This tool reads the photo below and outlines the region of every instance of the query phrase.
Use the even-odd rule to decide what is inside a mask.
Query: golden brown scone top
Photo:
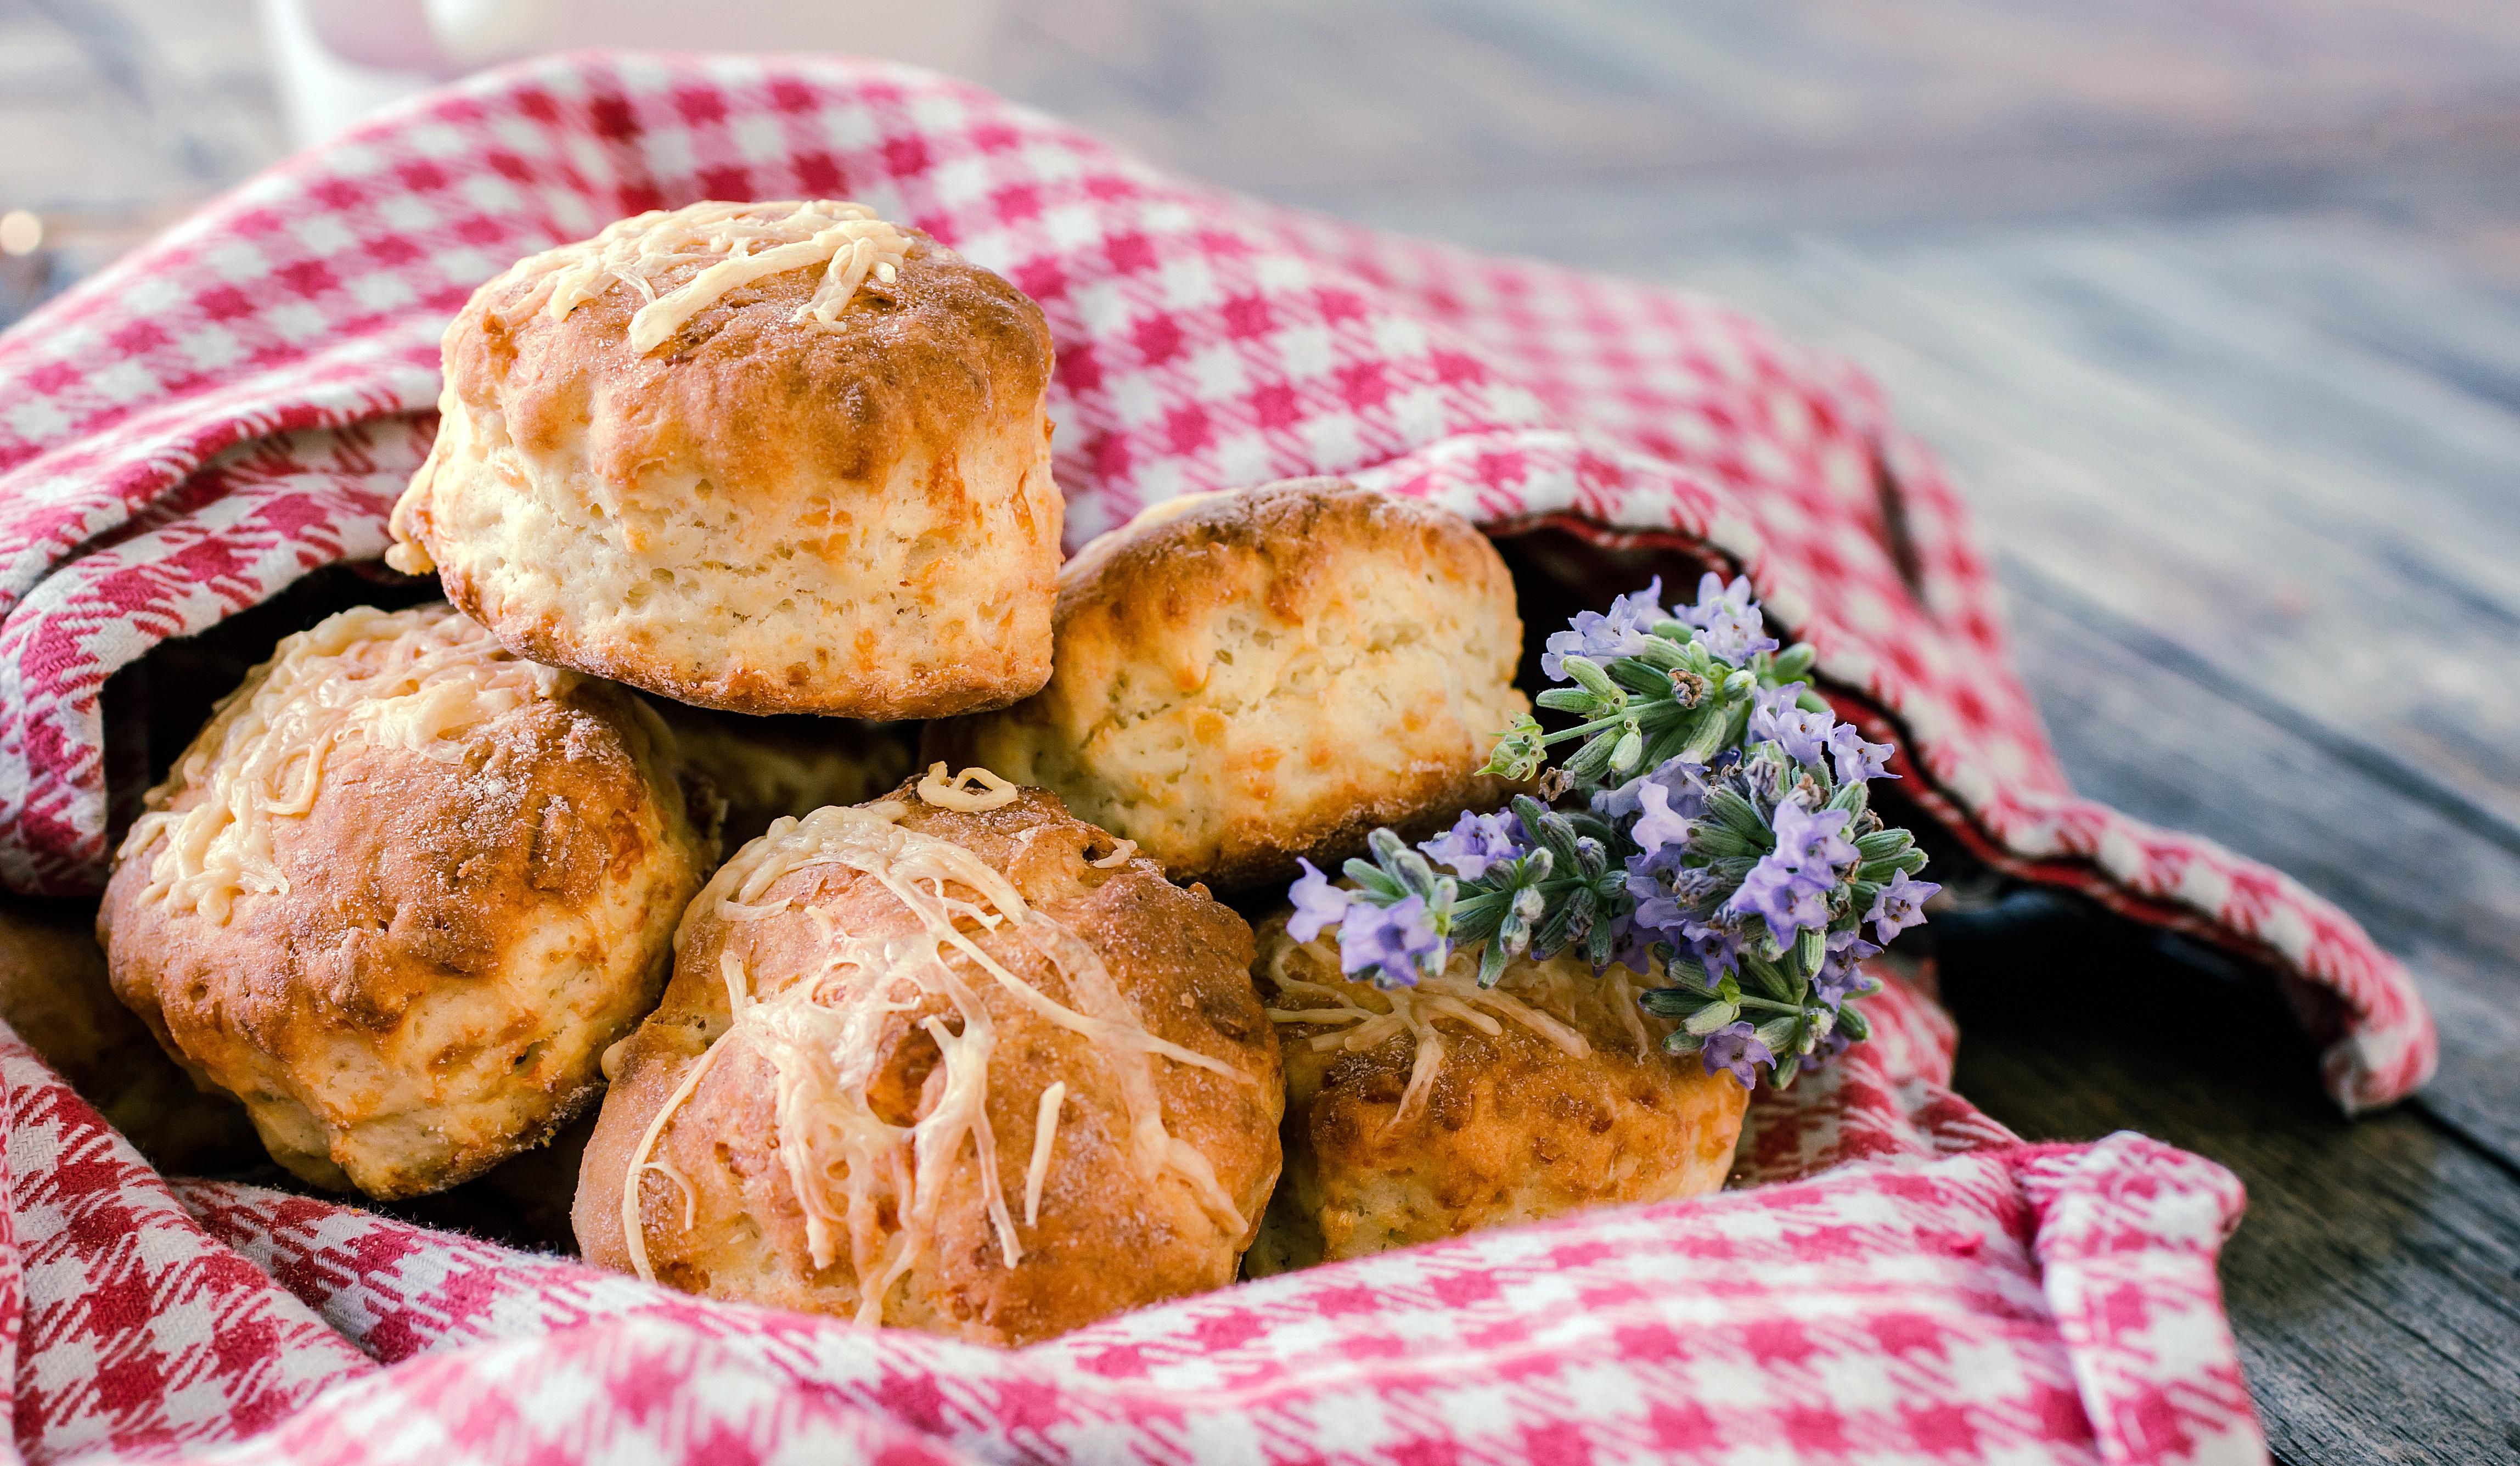
[[[220,707],[123,845],[99,921],[116,991],[195,1078],[243,1098],[274,1158],[309,1182],[392,1198],[444,1188],[537,1143],[595,1098],[600,1053],[651,1008],[664,978],[672,925],[713,856],[714,832],[696,827],[665,728],[621,688],[518,662],[442,604],[398,613],[348,611],[289,641]]]
[[[1434,506],[1327,478],[1166,501],[1086,546],[1060,571],[1053,681],[1038,695],[1006,710],[929,725],[928,756],[982,764],[1009,778],[1057,790],[1082,817],[1136,840],[1177,877],[1241,889],[1292,876],[1299,855],[1328,862],[1358,851],[1377,824],[1422,833],[1471,806],[1499,803],[1507,790],[1479,772],[1498,734],[1529,705],[1511,683],[1522,640],[1511,576],[1491,542],[1463,518]]]
[[[611,1062],[614,1077],[581,1180],[575,1224],[587,1259],[694,1292],[847,1315],[1010,1346],[1048,1337],[1131,1306],[1229,1283],[1279,1171],[1277,1041],[1248,981],[1249,930],[1228,907],[1180,887],[1036,790],[985,810],[940,809],[907,783],[883,802],[782,822],[723,869],[687,915],[665,1002]]]
[[[1457,951],[1444,975],[1389,993],[1341,977],[1332,938],[1293,943],[1282,913],[1260,925],[1255,978],[1282,1035],[1287,1083],[1285,1174],[1247,1263],[1256,1275],[1560,1214],[1583,1207],[1672,1199],[1718,1190],[1729,1172],[1749,1094],[1729,1073],[1709,1076],[1696,1058],[1667,1056],[1660,1044],[1672,1022],[1641,1012],[1633,994],[1653,983],[1615,966],[1598,977],[1575,950],[1542,962],[1516,958],[1493,989],[1476,985],[1477,948]]]
[[[910,442],[951,446],[974,421],[1029,408],[1048,386],[1052,341],[1040,308],[1012,284],[912,229],[899,230],[909,247],[890,281],[869,275],[833,321],[793,319],[817,296],[829,267],[822,261],[748,281],[706,304],[652,351],[634,347],[630,326],[649,297],[626,282],[613,284],[555,320],[549,306],[563,274],[591,259],[597,242],[573,244],[528,257],[478,289],[445,333],[446,392],[475,410],[501,412],[509,437],[527,455],[573,450],[582,436],[591,467],[607,482],[627,483],[663,464],[729,485],[842,481],[879,484]],[[646,283],[665,298],[711,266],[696,258],[656,271]],[[397,514],[397,536],[427,542],[426,527]]]

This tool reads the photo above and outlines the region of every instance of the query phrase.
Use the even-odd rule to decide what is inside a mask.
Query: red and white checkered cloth
[[[703,198],[856,197],[1008,275],[1044,305],[1059,346],[1053,407],[1073,542],[1171,494],[1327,472],[1451,505],[1502,530],[1544,524],[1748,572],[1778,623],[1812,644],[1841,710],[1898,744],[1905,788],[1991,864],[2234,949],[2277,974],[2320,1033],[2330,1090],[2349,1109],[2396,1100],[2430,1073],[2434,1031],[2405,974],[2343,914],[2277,872],[2073,797],[2010,666],[1986,568],[1960,501],[1864,377],[1703,299],[1354,230],[1179,184],[1069,129],[964,86],[878,65],[577,56],[498,73],[433,96],[273,170],[0,337],[0,877],[21,891],[93,892],[108,857],[100,691],[112,669],[270,595],[312,568],[382,551],[385,512],[430,436],[438,332],[473,287],[515,258],[635,210]],[[1135,1313],[1017,1354],[709,1303],[327,1204],[231,1185],[163,1181],[15,1040],[0,1040],[11,1232],[0,1244],[0,1345],[14,1353],[14,1439],[30,1460],[93,1450],[301,1461],[612,1458],[1487,1462],[1491,1460],[2240,1461],[2263,1455],[2213,1273],[2239,1189],[2217,1166],[2136,1137],[2028,1148],[1947,1089],[1955,1034],[1928,994],[1901,983],[1875,1004],[1878,1036],[1789,1093],[1756,1099],[1734,1192],[1709,1201],[1589,1214],[1278,1278]]]

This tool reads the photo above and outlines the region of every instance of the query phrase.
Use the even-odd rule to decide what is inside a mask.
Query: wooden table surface
[[[2143,817],[2203,832],[2289,870],[2356,914],[2415,969],[2442,1022],[2446,1061],[2434,1086],[2396,1112],[2347,1122],[2320,1098],[2310,1058],[2264,991],[2208,960],[2056,902],[2017,901],[1952,932],[1944,958],[1964,1032],[1959,1087],[2027,1136],[2086,1136],[2133,1126],[2219,1159],[2245,1178],[2253,1203],[2224,1266],[2230,1311],[2276,1455],[2295,1463],[2520,1460],[2520,8],[2502,0],[1839,0],[1839,4],[1465,0],[1032,0],[1009,21],[978,79],[1200,177],[1360,219],[1707,290],[1869,365],[1910,422],[1946,453],[1995,545],[2026,673],[2078,785]],[[0,315],[135,242],[284,148],[248,0],[0,0],[0,206],[42,210],[59,250],[42,262],[0,261]]]

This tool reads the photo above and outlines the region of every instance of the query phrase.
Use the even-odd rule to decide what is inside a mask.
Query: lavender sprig
[[[1504,733],[1484,771],[1516,781],[1534,778],[1554,745],[1581,739],[1581,746],[1558,766],[1577,783],[1622,779],[1679,756],[1702,764],[1747,738],[1751,719],[1778,693],[1809,717],[1827,718],[1827,704],[1799,684],[1815,659],[1807,646],[1778,653],[1743,577],[1727,584],[1711,573],[1702,579],[1697,603],[1668,612],[1658,602],[1660,582],[1615,600],[1609,614],[1579,613],[1569,630],[1551,635],[1542,661],[1545,674],[1572,685],[1545,690],[1534,700],[1541,708],[1573,715],[1575,725],[1552,733],[1527,713]]]
[[[1559,685],[1534,701],[1577,720],[1553,733],[1527,715],[1502,734],[1486,770],[1518,781],[1534,779],[1557,744],[1577,743],[1542,789],[1581,798],[1581,808],[1556,809],[1521,795],[1507,813],[1463,813],[1452,829],[1414,848],[1386,829],[1372,833],[1370,858],[1347,861],[1343,888],[1305,861],[1288,932],[1302,941],[1337,927],[1344,973],[1394,987],[1442,972],[1455,948],[1483,943],[1478,981],[1493,985],[1512,958],[1580,949],[1598,971],[1616,962],[1642,973],[1659,956],[1671,982],[1639,997],[1647,1010],[1681,1021],[1665,1045],[1752,1084],[1763,1068],[1779,1088],[1869,1032],[1855,1000],[1876,989],[1860,965],[1921,916],[1937,885],[1913,879],[1926,862],[1907,831],[1886,825],[1869,807],[1866,781],[1885,774],[1890,746],[1868,742],[1804,684],[1814,654],[1804,645],[1779,651],[1744,579],[1706,575],[1694,604],[1665,610],[1658,580],[1550,637],[1542,667]]]

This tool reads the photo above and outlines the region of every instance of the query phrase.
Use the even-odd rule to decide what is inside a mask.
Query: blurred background
[[[0,0],[0,323],[358,110],[482,63],[563,43],[853,50],[932,64],[1084,125],[1184,174],[1354,219],[1712,292],[1871,367],[1908,422],[1943,451],[1985,522],[2031,685],[2079,786],[2144,817],[2200,831],[2279,865],[2349,908],[2417,970],[2445,1029],[2443,1077],[2413,1106],[2349,1125],[2326,1105],[2288,1024],[2232,994],[2210,962],[2035,905],[1946,949],[1943,970],[1963,1024],[1961,1089],[2029,1136],[2140,1128],[2225,1161],[2250,1185],[2253,1211],[2225,1260],[2231,1313],[2279,1457],[2299,1461],[2520,1459],[2520,7],[2509,0]]]
[[[2408,233],[2505,283],[2520,278],[2520,9],[2497,0],[925,0],[913,5],[789,0],[0,0],[0,207],[39,209],[74,272],[372,102],[478,64],[567,43],[860,50],[931,64],[1074,120],[1184,172],[1293,203],[1482,242],[1658,268],[1676,247],[1796,231],[1866,235],[2068,220],[2202,220],[2280,214]]]

